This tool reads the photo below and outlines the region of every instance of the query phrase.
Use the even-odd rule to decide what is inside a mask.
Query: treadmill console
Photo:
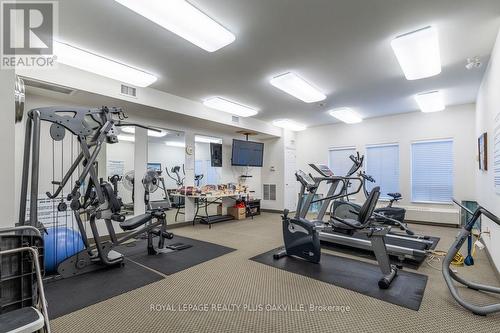
[[[310,163],[312,164],[309,164],[313,169],[319,173],[324,177],[334,177],[334,173],[333,172],[327,165],[321,164],[316,164]]]
[[[296,175],[297,181],[298,181],[302,184],[308,188],[313,187],[316,185],[315,181],[308,175],[304,172],[302,170],[298,170],[295,175]]]

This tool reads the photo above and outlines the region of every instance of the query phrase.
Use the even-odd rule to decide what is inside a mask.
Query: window
[[[381,199],[388,199],[387,193],[399,192],[399,144],[388,144],[386,145],[375,145],[366,147],[365,169],[367,174],[371,176],[375,179],[376,183],[366,182],[367,191],[371,191],[376,186],[380,186],[381,194]]]
[[[417,142],[412,144],[412,200],[416,202],[425,202],[448,203],[452,201],[453,191],[453,140],[440,140],[438,141],[429,141]]]
[[[329,168],[333,171],[335,175],[341,176],[345,176],[352,166],[353,163],[348,156],[356,154],[356,149],[352,147],[346,148],[331,148],[329,151]]]

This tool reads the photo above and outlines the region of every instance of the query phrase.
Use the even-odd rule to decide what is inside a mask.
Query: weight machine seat
[[[338,219],[334,217],[332,222],[330,223],[333,228],[335,229],[354,230],[358,229],[344,223],[343,223]],[[351,219],[347,218],[341,220],[346,221],[360,228],[362,227],[362,224],[358,221],[354,219]]]
[[[32,307],[25,307],[16,310],[5,313],[0,316],[0,332],[11,332],[22,333],[35,332],[40,330],[45,326],[45,321],[43,315],[36,308]]]
[[[131,218],[124,221],[119,224],[123,231],[132,230],[133,230],[140,226],[141,226],[148,222],[152,220],[153,217],[152,214],[146,213],[145,214],[139,215]]]
[[[402,197],[401,193],[388,193],[386,194],[396,200],[398,200],[402,198]]]

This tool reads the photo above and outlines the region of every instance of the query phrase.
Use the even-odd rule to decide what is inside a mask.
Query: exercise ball
[[[84,249],[84,245],[80,233],[73,229],[65,227],[53,227],[47,229],[47,233],[44,236],[44,265],[46,273],[52,273],[56,271],[59,264],[67,258]]]

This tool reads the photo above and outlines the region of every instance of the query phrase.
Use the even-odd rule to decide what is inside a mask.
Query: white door
[[[297,171],[296,154],[296,149],[286,148],[285,153],[285,169],[284,204],[285,208],[291,211],[295,211],[296,209],[298,194],[298,188],[295,173]]]

